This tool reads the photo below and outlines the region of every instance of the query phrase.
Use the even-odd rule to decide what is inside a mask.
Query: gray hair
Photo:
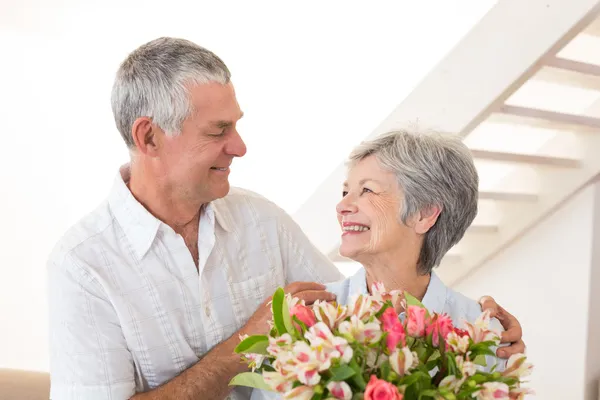
[[[117,71],[112,90],[111,100],[113,113],[116,125],[127,146],[131,149],[135,147],[131,132],[136,119],[143,116],[148,117],[169,135],[176,135],[180,133],[182,124],[192,111],[188,88],[189,84],[203,84],[211,82],[226,84],[230,81],[231,74],[224,62],[214,53],[187,40],[163,37],[144,44],[132,52],[122,63]]]
[[[460,241],[477,214],[478,206],[478,192],[479,178],[470,151],[460,138],[454,135],[444,135],[433,133],[422,133],[403,131],[398,131],[385,134],[372,140],[361,143],[350,155],[350,166],[371,155],[375,156],[382,168],[394,173],[403,192],[402,211],[400,215],[401,222],[406,224],[409,218],[433,205],[442,208],[436,224],[426,233],[418,264],[419,274],[428,274],[437,266],[450,248]]]

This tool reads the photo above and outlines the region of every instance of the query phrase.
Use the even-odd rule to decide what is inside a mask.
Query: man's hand
[[[336,298],[334,294],[325,291],[325,286],[321,284],[312,282],[295,282],[288,285],[284,288],[285,294],[289,293],[293,296],[305,301],[308,306],[318,300],[327,301],[334,301]],[[259,334],[267,334],[269,331],[268,321],[272,318],[270,303],[272,299],[270,296],[264,303],[260,305],[256,312],[251,316],[245,326],[238,333],[243,334],[254,335]]]
[[[482,296],[479,301],[482,311],[489,310],[490,312],[490,316],[497,318],[505,330],[501,336],[501,343],[510,343],[509,346],[499,348],[497,351],[497,356],[501,358],[508,359],[511,355],[519,353],[524,353],[526,347],[522,339],[522,328],[518,320],[511,314],[498,304],[496,302],[491,296]]]

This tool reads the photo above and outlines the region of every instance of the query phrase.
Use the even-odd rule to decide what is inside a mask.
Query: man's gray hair
[[[470,150],[458,136],[427,132],[394,131],[362,143],[350,154],[350,166],[371,155],[375,156],[381,167],[395,174],[403,195],[400,218],[401,222],[406,224],[408,219],[420,211],[436,205],[442,209],[435,225],[426,233],[418,264],[419,274],[428,274],[437,266],[450,248],[460,241],[477,214],[478,208],[478,191],[479,179]]]
[[[187,118],[192,110],[189,94],[189,85],[213,82],[228,84],[231,74],[224,62],[214,53],[187,40],[163,37],[144,44],[132,52],[122,63],[117,72],[112,90],[111,100],[113,113],[116,125],[127,146],[131,149],[135,147],[132,135],[132,126],[138,117],[148,117],[168,134],[175,135],[180,133],[183,121]]]

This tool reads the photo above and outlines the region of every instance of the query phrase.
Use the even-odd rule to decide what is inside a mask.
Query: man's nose
[[[235,157],[241,157],[245,155],[247,150],[246,146],[238,131],[236,129],[226,145],[225,150],[226,154],[231,155]]]

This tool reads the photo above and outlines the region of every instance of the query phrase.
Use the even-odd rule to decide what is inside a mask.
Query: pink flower
[[[405,332],[404,328],[397,315],[395,310],[390,307],[385,310],[382,316],[383,330],[388,333],[386,340],[387,347],[390,352],[393,352],[396,347],[397,347],[398,343],[402,343],[402,346],[405,346]]]
[[[290,311],[290,314],[292,317],[295,316],[309,328],[316,323],[316,318],[312,310],[308,307],[304,305],[300,304],[295,304]],[[296,328],[300,330],[298,326]]]
[[[426,326],[425,324],[426,320],[426,309],[421,307],[410,305],[412,306],[408,306],[408,313],[407,332],[410,336],[415,337],[421,337],[425,336]]]
[[[432,321],[428,325],[426,330],[426,334],[428,335],[432,334],[432,343],[436,348],[439,344],[439,336],[441,335],[444,340],[445,340],[448,334],[454,330],[452,319],[448,315],[444,314],[440,314],[433,317]]]
[[[364,400],[403,400],[403,395],[398,392],[398,388],[392,384],[386,381],[378,379],[375,375],[371,375],[370,380],[366,387],[364,394]]]

